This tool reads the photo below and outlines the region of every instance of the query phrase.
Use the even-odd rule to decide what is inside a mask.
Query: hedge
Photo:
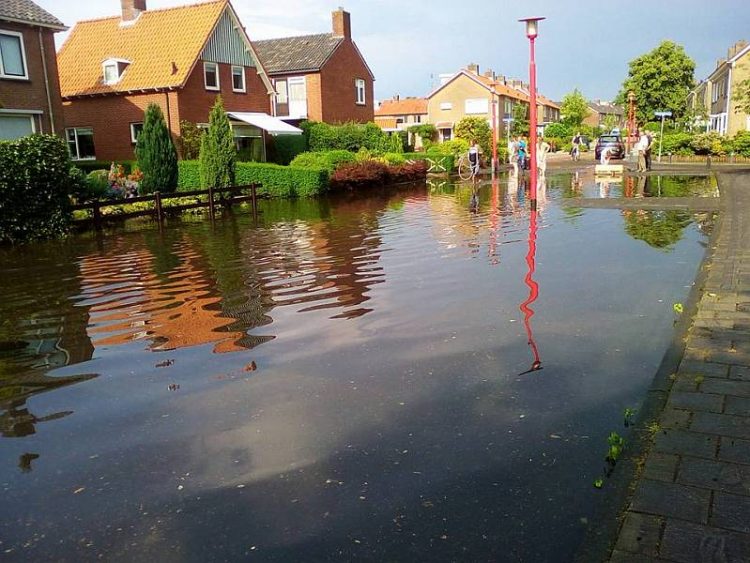
[[[236,185],[246,185],[256,183],[263,185],[257,192],[274,197],[307,197],[317,195],[326,191],[328,187],[328,173],[324,170],[302,168],[265,163],[244,162],[237,163],[236,174]],[[178,165],[179,170],[178,183],[178,191],[187,191],[200,189],[200,161],[180,161]]]
[[[273,138],[273,145],[274,161],[278,164],[283,165],[287,165],[298,155],[307,151],[307,138],[303,135],[280,135]]]
[[[309,152],[305,152],[298,155],[291,161],[291,166],[303,168],[321,169],[326,170],[330,173],[334,172],[342,163],[353,162],[357,160],[357,154],[350,151],[342,150],[330,150],[332,151]]]
[[[67,144],[61,139],[53,135],[32,135],[15,141],[0,141],[0,242],[19,242],[60,236],[66,232],[69,224],[69,195],[73,190],[74,177],[80,179],[80,174],[71,175],[71,165]]]
[[[309,151],[346,150],[356,152],[363,148],[373,151],[383,151],[389,148],[389,136],[384,132],[373,122],[362,124],[353,122],[336,125],[319,122],[304,122],[302,126],[309,140]]]
[[[74,161],[73,165],[82,171],[87,174],[95,170],[110,170],[112,162],[111,161],[89,160],[84,160],[80,161]],[[137,161],[133,160],[125,160],[123,161],[115,161],[115,164],[121,165],[125,174],[130,174],[137,166]]]

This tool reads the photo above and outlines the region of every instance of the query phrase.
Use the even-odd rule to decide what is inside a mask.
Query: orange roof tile
[[[376,116],[407,115],[427,114],[427,99],[423,98],[407,98],[396,100],[385,100],[381,102],[381,106],[375,113]]]
[[[183,86],[225,8],[229,5],[227,0],[215,1],[172,8],[145,11],[131,24],[122,26],[120,16],[78,22],[58,54],[58,63],[62,97],[176,87]],[[103,83],[102,62],[110,58],[130,61],[119,82],[109,85]]]
[[[375,116],[374,123],[382,129],[386,130],[387,129],[396,129],[398,125],[396,117],[389,117]]]
[[[550,107],[558,109],[560,109],[560,106],[553,101],[548,98],[547,97],[540,94],[537,94],[537,99],[539,104]]]
[[[485,86],[492,89],[493,88],[500,95],[517,99],[519,100],[528,102],[529,98],[527,94],[523,92],[492,79],[492,78],[482,75],[478,75],[464,69],[465,73]]]

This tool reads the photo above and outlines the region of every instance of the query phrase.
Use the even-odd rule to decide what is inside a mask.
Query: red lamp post
[[[537,177],[538,173],[536,156],[537,150],[537,110],[535,48],[535,40],[538,34],[538,22],[547,18],[541,17],[527,18],[518,20],[526,23],[526,34],[530,41],[530,62],[529,66],[530,82],[530,102],[529,137],[530,177],[530,197],[532,210],[536,210],[537,200]]]

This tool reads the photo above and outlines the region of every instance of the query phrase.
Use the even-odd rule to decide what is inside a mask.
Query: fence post
[[[707,158],[706,162],[707,168],[711,168],[711,154],[707,155]]]
[[[209,204],[209,212],[210,218],[212,221],[216,218],[215,217],[214,194],[213,187],[209,186],[208,190]]]
[[[101,223],[101,219],[100,202],[97,200],[93,202],[93,218],[94,224],[96,231],[101,230],[102,226]]]
[[[156,214],[156,218],[159,224],[161,225],[163,221],[163,211],[162,206],[161,195],[159,191],[155,191],[154,194],[155,208]]]
[[[252,206],[254,219],[255,218],[257,221],[257,203],[256,184],[253,182],[250,187],[251,187]]]

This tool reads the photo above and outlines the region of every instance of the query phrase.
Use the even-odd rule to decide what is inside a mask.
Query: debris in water
[[[174,364],[175,361],[172,359],[167,359],[167,360],[160,362],[155,365],[156,368],[159,368],[168,367]]]
[[[251,361],[250,363],[245,366],[244,370],[247,371],[255,371],[257,368],[256,362],[255,361]]]

